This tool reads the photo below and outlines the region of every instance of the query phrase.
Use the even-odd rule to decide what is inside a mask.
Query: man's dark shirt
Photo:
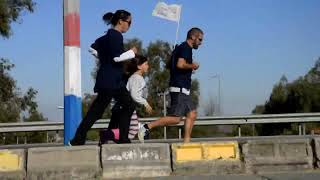
[[[186,43],[188,42],[184,42],[177,46],[176,48],[173,52],[171,61],[172,61],[170,69],[170,84],[169,82],[170,87],[174,87],[185,88],[189,90],[190,90],[191,86],[191,81],[192,69],[185,70],[183,69],[179,69],[177,66],[178,59],[181,58],[185,59],[187,64],[192,64],[193,60],[192,59],[192,48]]]

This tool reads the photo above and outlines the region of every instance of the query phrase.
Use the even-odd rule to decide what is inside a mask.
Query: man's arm
[[[188,70],[188,69],[195,70],[199,67],[199,65],[194,63],[190,64],[188,64],[184,58],[179,58],[178,61],[177,66],[179,69],[183,69]]]

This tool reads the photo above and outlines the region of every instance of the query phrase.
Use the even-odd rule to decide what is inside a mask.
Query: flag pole
[[[179,19],[177,25],[176,34],[175,41],[173,45],[173,47],[174,49],[177,43],[179,30],[180,24],[181,15],[182,7],[181,9],[182,5],[180,8],[180,10]]]
[[[173,45],[174,48],[177,43],[178,35],[180,22],[180,18],[177,25],[176,34],[175,41]]]

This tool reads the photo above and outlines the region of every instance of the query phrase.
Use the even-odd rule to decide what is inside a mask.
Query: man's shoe
[[[146,137],[149,133],[149,129],[145,128],[146,124],[142,125],[138,132],[138,138],[141,143],[144,143],[145,135]]]

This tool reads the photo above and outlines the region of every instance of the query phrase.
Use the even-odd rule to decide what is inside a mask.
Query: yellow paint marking
[[[20,168],[20,159],[18,155],[17,154],[13,154],[9,151],[0,151],[0,171],[12,171],[19,170]]]
[[[213,144],[209,145],[206,145],[205,148],[206,156],[205,156],[207,160],[222,159],[234,159],[237,157],[236,153],[236,149],[235,144]]]
[[[239,160],[239,151],[238,142],[228,141],[226,142],[221,142],[209,143],[211,142],[184,144],[172,144],[172,149],[176,156],[176,161],[177,163],[181,163],[189,161],[200,161],[221,160]]]
[[[202,152],[202,148],[200,144],[190,144],[188,145],[180,145],[175,147],[176,151],[176,160],[177,162],[188,161],[195,161],[202,160],[203,158]]]

